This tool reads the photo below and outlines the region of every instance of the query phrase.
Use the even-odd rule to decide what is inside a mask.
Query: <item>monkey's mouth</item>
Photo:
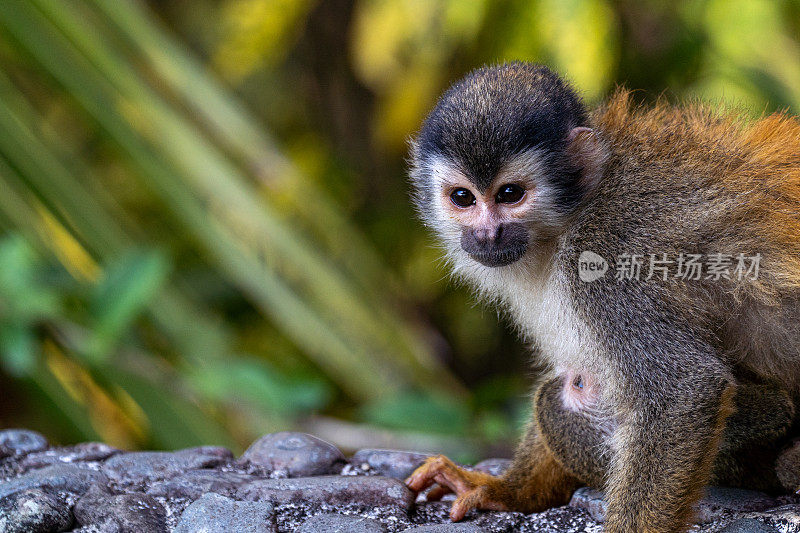
[[[461,247],[474,260],[487,267],[500,267],[509,265],[520,259],[526,252],[528,248],[529,236],[527,229],[522,223],[503,223],[491,232],[495,233],[490,239],[483,235],[479,235],[474,228],[467,227],[463,228],[461,239]]]
[[[518,245],[506,248],[499,250],[488,250],[479,252],[473,251],[467,251],[471,258],[483,265],[489,267],[500,267],[509,265],[519,260],[525,253],[527,249],[527,245]]]

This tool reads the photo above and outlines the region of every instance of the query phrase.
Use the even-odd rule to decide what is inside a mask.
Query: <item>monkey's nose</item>
[[[473,229],[473,235],[476,241],[482,245],[493,244],[499,240],[502,234],[503,229],[502,225],[491,227],[480,227]]]

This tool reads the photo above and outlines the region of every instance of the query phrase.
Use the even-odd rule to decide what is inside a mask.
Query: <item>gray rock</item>
[[[297,533],[384,533],[386,530],[385,526],[378,521],[367,518],[330,513],[326,514],[317,515],[304,522],[303,525],[296,530]]]
[[[195,470],[214,467],[229,463],[233,456],[231,452],[225,448],[217,447],[199,447],[170,452],[139,452],[125,453],[113,456],[104,463],[102,470],[115,484],[125,487],[143,487],[145,483],[168,479],[189,470]]]
[[[124,453],[100,443],[87,443],[69,447],[41,448],[47,444],[26,431],[4,432],[5,456],[0,458],[0,531],[73,531],[83,533],[151,532],[177,531],[341,531],[518,532],[601,533],[606,506],[601,492],[584,488],[576,492],[570,505],[526,515],[518,512],[470,512],[465,523],[452,524],[449,519],[450,502],[413,503],[414,496],[400,481],[429,455],[386,450],[362,450],[355,455],[342,471],[340,454],[328,445],[308,436],[294,442],[301,457],[323,451],[322,456],[295,462],[288,448],[276,454],[269,439],[284,440],[274,435],[251,449],[251,459],[267,458],[261,466],[244,459],[235,463],[228,449],[209,447],[174,452]],[[697,507],[702,523],[691,528],[699,533],[760,533],[796,530],[800,519],[800,496],[786,495],[773,498],[757,491],[712,487]],[[506,468],[508,460],[486,460],[470,468],[498,475]],[[304,470],[371,474],[281,478]],[[263,471],[278,479],[265,479]],[[380,476],[375,473],[389,474],[397,478]]]
[[[344,462],[344,457],[341,451],[333,445],[316,437],[304,433],[290,432],[280,432],[265,435],[252,444],[240,458],[239,463],[253,471],[266,475],[275,473],[283,476],[294,477],[314,476],[337,473]]]
[[[14,479],[0,483],[0,498],[30,489],[40,488],[48,492],[64,491],[77,495],[83,495],[93,483],[106,483],[107,479],[103,474],[97,471],[73,465],[54,465],[32,471]]]
[[[718,530],[718,533],[778,533],[778,530],[757,520],[749,518],[743,518],[737,520]]]
[[[495,458],[490,458],[482,461],[474,465],[473,469],[479,471],[487,473],[494,476],[501,476],[508,468],[511,462],[511,459]]]
[[[103,461],[114,455],[120,453],[120,450],[102,443],[96,443],[90,442],[68,447],[59,447],[31,453],[21,458],[18,463],[21,473],[34,469],[55,464],[97,462]]]
[[[475,524],[466,522],[468,523],[450,523],[430,525],[421,526],[405,530],[403,533],[479,533],[487,531],[487,530]]]
[[[587,487],[582,487],[575,491],[569,503],[570,506],[584,510],[595,520],[599,522],[604,521],[607,509],[607,505],[605,500],[603,492],[598,490]]]
[[[274,515],[274,507],[269,502],[241,502],[216,494],[211,493],[205,495],[193,503],[184,511],[174,533],[209,533],[226,532],[249,533],[271,533],[277,531]]]
[[[239,486],[260,479],[254,476],[233,472],[210,470],[198,470],[188,472],[167,480],[153,483],[147,488],[146,492],[151,495],[160,497],[183,498],[191,500],[195,500],[207,493],[215,493],[230,497],[234,495]]]
[[[711,522],[723,514],[731,512],[748,512],[761,511],[778,506],[777,500],[761,492],[737,488],[717,487],[708,487],[703,497],[696,507],[697,511],[696,522],[701,524]]]
[[[800,523],[800,498],[797,495],[788,497],[794,500],[794,503],[783,504],[777,507],[769,509],[763,512],[761,516],[768,516],[777,522],[781,520],[796,524]],[[783,501],[787,499],[787,497],[782,497]]]
[[[40,434],[33,431],[21,429],[9,429],[0,431],[0,459],[10,456],[24,454],[45,449],[48,445],[47,440]]]
[[[761,511],[777,506],[777,500],[761,492],[737,488],[719,487],[708,487],[703,498],[695,507],[696,511],[695,522],[701,524],[709,523],[723,515],[732,512],[748,512]],[[600,522],[604,521],[607,510],[607,506],[602,492],[594,489],[584,487],[577,490],[570,501],[570,505],[587,511],[592,518]]]
[[[254,481],[241,486],[236,493],[237,499],[263,501],[270,501],[278,505],[301,502],[311,505],[343,505],[352,504],[365,507],[398,507],[409,510],[414,501],[414,496],[400,480],[379,476],[321,476],[317,477],[281,479],[269,479]]]
[[[19,492],[0,498],[0,533],[46,533],[64,531],[69,528],[72,523],[72,517],[68,504],[62,499],[38,489],[32,489]]]
[[[434,455],[429,454],[405,451],[374,449],[364,449],[356,452],[351,458],[350,463],[354,468],[360,468],[365,465],[376,472],[381,475],[398,479],[405,479],[419,466],[428,458]]]
[[[80,526],[95,526],[108,533],[123,533],[137,531],[152,533],[167,533],[166,512],[163,506],[151,496],[138,493],[113,495],[105,489],[95,485],[74,505],[73,512],[76,520]]]
[[[487,516],[480,514],[474,519],[476,523],[490,531],[534,531],[566,533],[602,533],[602,527],[586,513],[569,506],[562,506],[549,509],[542,513],[535,513],[528,515],[522,515],[518,513],[492,513],[491,520],[486,520]],[[523,519],[519,525],[504,529],[497,529],[496,525],[505,518],[507,524],[512,524],[514,516],[519,516]]]

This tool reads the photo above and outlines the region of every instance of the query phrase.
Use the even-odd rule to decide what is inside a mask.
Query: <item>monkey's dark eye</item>
[[[475,204],[476,200],[474,196],[468,189],[464,188],[456,188],[450,195],[451,200],[457,207],[465,208]]]
[[[501,186],[495,197],[495,201],[498,203],[503,203],[512,204],[517,202],[521,199],[525,192],[521,186],[514,184],[508,184]]]
[[[573,380],[572,384],[574,388],[578,390],[582,390],[584,386],[583,379],[582,381],[582,376],[578,375],[573,379]]]

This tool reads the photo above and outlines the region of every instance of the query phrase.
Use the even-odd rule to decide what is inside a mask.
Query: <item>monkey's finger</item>
[[[411,491],[419,492],[431,486],[433,483],[438,482],[436,478],[441,476],[442,473],[446,471],[458,470],[457,466],[445,456],[439,455],[427,459],[424,464],[417,468],[405,482]],[[448,482],[444,481],[442,484],[450,486]]]
[[[419,476],[412,476],[405,482],[408,488],[413,492],[418,493],[423,491],[435,484],[433,477],[429,476],[417,475]]]
[[[406,479],[405,483],[409,489],[415,492],[420,492],[426,489],[435,483],[434,478],[436,474],[436,471],[432,469],[427,465],[423,465],[413,472],[411,476]]]
[[[466,514],[471,510],[478,507],[480,497],[479,490],[474,490],[470,492],[460,496],[456,499],[452,506],[449,514],[452,521],[457,522],[463,519]]]
[[[426,495],[426,501],[438,501],[444,496],[453,492],[449,487],[439,485],[432,488]]]
[[[474,489],[475,487],[458,468],[452,469],[444,468],[438,472],[434,479],[440,486],[447,487],[458,495],[464,494]]]
[[[492,499],[489,495],[490,493],[485,486],[480,486],[462,495],[456,499],[451,508],[450,515],[452,521],[460,521],[471,509],[479,509],[499,511],[507,511],[508,507],[504,504]]]

